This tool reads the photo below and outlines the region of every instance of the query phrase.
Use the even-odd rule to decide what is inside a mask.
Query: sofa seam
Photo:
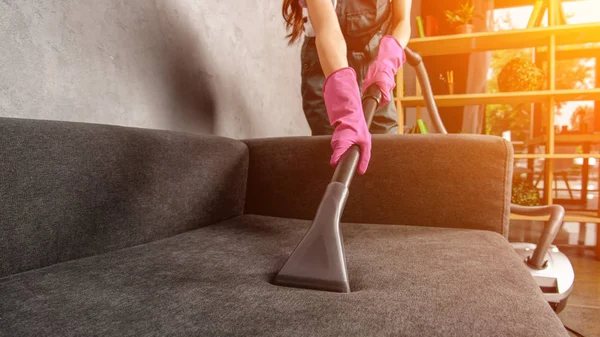
[[[239,141],[245,146],[246,152],[247,155],[245,159],[246,161],[245,180],[243,198],[240,217],[241,216],[246,214],[246,208],[248,196],[249,187],[250,167],[250,161],[251,163],[250,156],[251,154],[250,147],[246,141],[242,140]]]
[[[507,235],[506,230],[507,226],[506,221],[507,193],[508,169],[509,162],[508,157],[509,150],[508,148],[507,141],[503,139],[502,141],[504,146],[504,151],[505,151],[504,155],[505,165],[504,164],[503,190],[504,194],[503,199],[502,225],[502,234],[503,236]],[[508,202],[510,202],[510,198],[508,198]],[[510,219],[510,213],[509,216]]]

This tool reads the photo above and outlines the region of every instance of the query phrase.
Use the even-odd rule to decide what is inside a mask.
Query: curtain
[[[491,62],[491,51],[485,51],[470,54],[469,61],[466,89],[466,93],[485,93],[487,88],[487,76]],[[486,105],[478,105],[476,106],[465,106],[463,112],[463,117],[462,132],[467,133],[475,133],[480,134],[486,131],[484,126]],[[483,18],[474,18],[473,23],[475,32],[488,31],[493,30],[493,18],[494,0],[471,0],[476,12],[480,14]]]

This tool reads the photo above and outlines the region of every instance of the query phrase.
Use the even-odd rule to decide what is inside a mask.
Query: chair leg
[[[580,222],[579,225],[578,239],[577,246],[577,250],[580,255],[584,254],[585,245],[586,231],[587,230],[585,222]]]
[[[562,175],[564,181],[565,181],[567,189],[568,189],[568,192],[571,200],[572,198],[573,200],[573,196],[572,191],[568,182],[568,174],[563,174],[565,175]]]
[[[545,172],[546,171],[542,171],[538,176],[538,177],[535,183],[534,182],[534,187],[536,187],[536,189],[543,176]]]
[[[600,262],[600,224],[596,223],[596,260],[599,260]]]

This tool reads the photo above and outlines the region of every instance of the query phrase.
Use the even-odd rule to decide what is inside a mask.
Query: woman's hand
[[[357,172],[362,175],[366,172],[370,160],[371,152],[371,135],[366,124],[362,106],[361,98],[355,71],[351,67],[346,67],[338,70],[329,75],[326,80],[323,87],[324,100],[331,125],[335,127],[331,143],[333,151],[330,163],[333,167],[337,166],[343,154],[354,144],[358,145],[360,150],[360,156],[357,169]]]
[[[331,145],[333,152],[330,163],[333,167],[337,166],[342,155],[354,144],[358,145],[360,149],[360,157],[357,169],[358,174],[364,174],[367,169],[371,152],[371,138],[363,112],[360,92],[355,71],[348,66],[347,55],[347,48],[334,7],[331,0],[306,0],[310,19],[316,35],[316,45],[320,63],[326,79],[322,90],[327,113],[331,125],[335,128],[332,136]]]
[[[404,49],[408,43],[411,34],[410,21],[411,0],[392,0],[392,7],[393,12],[392,17],[393,24],[390,35],[383,36],[380,42],[377,58],[369,67],[363,86],[363,93],[371,84],[376,84],[380,89],[382,93],[382,99],[380,106],[388,104],[391,99],[391,93],[396,85],[395,76],[399,68],[405,63],[406,59]]]
[[[363,84],[363,94],[367,88],[373,84],[377,85],[382,93],[382,99],[379,106],[385,105],[391,101],[391,93],[396,84],[395,79],[395,75],[397,71],[406,61],[404,50],[397,40],[392,35],[384,35],[380,42],[377,58],[369,67]]]

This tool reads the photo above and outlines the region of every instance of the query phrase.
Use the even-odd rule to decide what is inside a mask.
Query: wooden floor
[[[595,336],[600,337],[600,261],[595,259],[595,251],[588,249],[583,250],[569,247],[560,247],[560,250],[567,255],[573,266],[575,273],[575,282],[573,291],[569,298],[567,306],[559,315],[563,323],[568,327],[587,337]]]

